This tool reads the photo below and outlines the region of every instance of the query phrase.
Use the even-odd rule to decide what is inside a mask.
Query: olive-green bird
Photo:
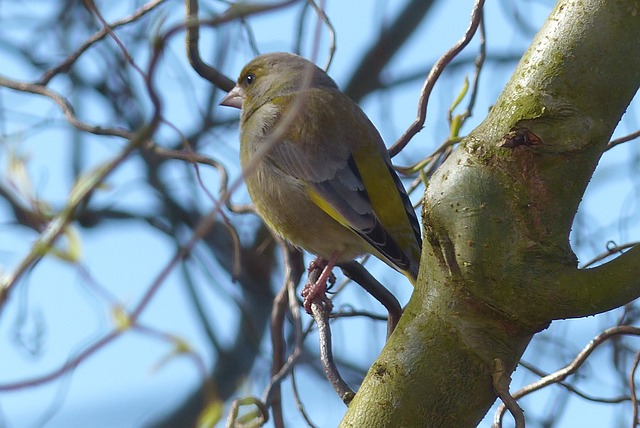
[[[302,57],[287,53],[271,53],[256,57],[243,68],[236,85],[219,104],[241,109],[240,130],[240,157],[247,188],[258,213],[269,227],[289,242],[318,256],[324,269],[315,289],[305,295],[305,307],[309,310],[307,299],[324,294],[327,279],[334,265],[370,253],[407,276],[414,285],[418,273],[421,245],[420,229],[413,207],[399,178],[393,169],[387,150],[377,130],[357,104],[339,90],[335,82],[321,69]]]

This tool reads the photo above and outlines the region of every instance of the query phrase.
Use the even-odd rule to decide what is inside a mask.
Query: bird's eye
[[[254,82],[256,78],[255,74],[251,73],[249,73],[245,76],[244,81],[246,85],[250,85]]]

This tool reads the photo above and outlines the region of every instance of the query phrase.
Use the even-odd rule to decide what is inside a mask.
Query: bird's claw
[[[313,283],[307,282],[303,288],[301,294],[303,298],[303,305],[307,313],[312,314],[312,310],[311,307],[314,303],[322,307],[329,312],[331,312],[333,305],[332,301],[326,296],[326,281],[323,285],[318,282]]]
[[[333,307],[332,301],[326,296],[326,291],[334,285],[336,280],[335,276],[332,271],[333,264],[326,260],[318,257],[311,262],[308,268],[309,277],[316,270],[321,270],[318,279],[313,283],[307,282],[303,288],[301,294],[303,298],[303,305],[307,313],[312,314],[311,306],[314,302],[330,312]],[[326,286],[329,281],[329,287]]]

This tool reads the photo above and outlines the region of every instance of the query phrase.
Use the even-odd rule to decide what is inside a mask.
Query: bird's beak
[[[219,104],[223,106],[233,107],[236,108],[241,109],[242,107],[244,96],[244,91],[240,86],[236,85],[232,90],[228,92],[226,96],[221,100]]]

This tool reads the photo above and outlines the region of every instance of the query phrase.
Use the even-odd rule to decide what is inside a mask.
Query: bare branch
[[[46,71],[40,79],[36,83],[41,86],[45,86],[50,82],[52,78],[59,74],[68,72],[73,65],[80,57],[86,51],[97,42],[103,39],[111,32],[109,31],[136,21],[140,18],[153,10],[167,0],[152,0],[136,10],[135,12],[128,16],[105,26],[99,31],[89,38],[75,51],[57,66]]]
[[[199,52],[199,47],[198,0],[186,0],[185,5],[187,21],[185,40],[187,55],[188,60],[193,68],[199,75],[224,91],[230,91],[235,85],[234,81],[221,73],[216,69],[206,64],[202,59]]]
[[[607,251],[598,255],[591,260],[585,263],[581,268],[585,269],[591,266],[596,263],[616,254],[620,254],[629,249],[639,244],[640,242],[633,242],[621,245],[617,245],[611,241],[607,245]]]
[[[206,64],[202,59],[199,52],[199,29],[200,25],[211,25],[215,26],[225,22],[229,22],[238,19],[243,19],[249,16],[260,14],[286,7],[301,0],[288,0],[264,5],[232,4],[222,16],[209,20],[198,20],[198,0],[185,0],[186,14],[187,20],[185,24],[186,30],[186,36],[185,40],[187,52],[187,56],[191,65],[198,74],[216,86],[226,91],[231,90],[235,84],[233,80],[223,75],[216,69]]]
[[[620,335],[625,335],[640,336],[640,328],[631,326],[617,326],[608,329],[599,334],[587,344],[579,354],[575,357],[573,361],[563,368],[554,372],[531,384],[526,386],[513,394],[513,399],[518,399],[553,384],[563,381],[569,376],[575,373],[584,363],[596,348],[608,340]],[[501,426],[506,407],[503,403],[497,410],[494,416],[494,426]]]
[[[631,397],[627,395],[616,396],[611,398],[595,396],[588,394],[569,383],[564,381],[562,381],[557,383],[570,392],[588,401],[591,401],[596,403],[613,404],[621,403],[626,401],[630,401]],[[520,361],[519,365],[525,368],[540,377],[548,376],[549,374],[539,369],[524,361]]]
[[[268,410],[262,401],[255,397],[246,397],[234,400],[233,400],[231,408],[224,428],[233,428],[239,426],[238,416],[240,406],[246,406],[250,405],[256,407],[258,414],[248,414],[251,419],[252,426],[261,426],[268,421],[269,417]]]
[[[637,352],[634,358],[633,364],[629,376],[629,385],[631,394],[632,410],[632,428],[635,428],[638,424],[639,421],[638,416],[638,403],[636,391],[635,374],[640,363],[640,352]]]
[[[328,311],[325,305],[319,304],[314,301],[311,304],[312,314],[317,326],[320,339],[320,351],[321,361],[326,375],[331,384],[338,395],[346,405],[349,405],[355,394],[355,393],[346,383],[340,375],[334,360],[332,352],[332,346],[331,333],[329,325],[329,320]]]
[[[390,156],[395,157],[423,127],[426,120],[427,108],[430,95],[435,84],[447,65],[466,47],[473,37],[480,23],[484,4],[484,0],[476,0],[472,13],[470,24],[462,39],[438,60],[434,65],[426,79],[420,94],[418,111],[418,115],[414,121],[401,137],[389,149]]]
[[[281,246],[283,250],[285,266],[285,283],[274,300],[270,325],[272,349],[272,364],[271,373],[272,379],[269,387],[264,395],[265,401],[272,409],[274,417],[274,426],[279,427],[284,427],[284,420],[282,411],[280,381],[283,377],[281,373],[285,367],[284,321],[287,307],[291,308],[294,324],[296,342],[294,352],[297,356],[301,352],[303,334],[300,320],[300,316],[295,297],[295,289],[304,271],[301,252],[281,241]]]
[[[329,32],[329,54],[324,69],[326,72],[329,68],[333,59],[336,48],[336,40],[335,29],[331,23],[328,17],[324,11],[322,7],[318,6],[314,0],[308,0],[308,2],[312,7],[315,11],[319,18],[326,26]],[[316,61],[317,53],[317,47],[319,46],[320,32],[321,27],[318,25],[316,32],[316,40],[314,44],[314,51],[310,59],[314,62]]]
[[[606,151],[616,146],[626,142],[631,141],[635,139],[640,137],[640,130],[638,130],[634,132],[627,135],[610,141],[607,145],[607,146],[605,150]]]
[[[514,418],[516,428],[525,428],[525,420],[523,411],[509,391],[509,387],[511,380],[502,360],[496,358],[494,361],[494,366],[492,374],[493,385],[494,389],[498,396],[502,401],[504,406],[510,411]],[[501,425],[494,424],[493,428],[499,428]]]
[[[106,128],[99,126],[90,125],[79,120],[76,115],[72,105],[66,98],[42,85],[35,83],[20,82],[0,76],[0,86],[27,93],[42,95],[49,98],[59,106],[69,123],[78,129],[92,134],[99,135],[117,136],[126,139],[131,139],[134,134],[130,131],[119,128]]]

